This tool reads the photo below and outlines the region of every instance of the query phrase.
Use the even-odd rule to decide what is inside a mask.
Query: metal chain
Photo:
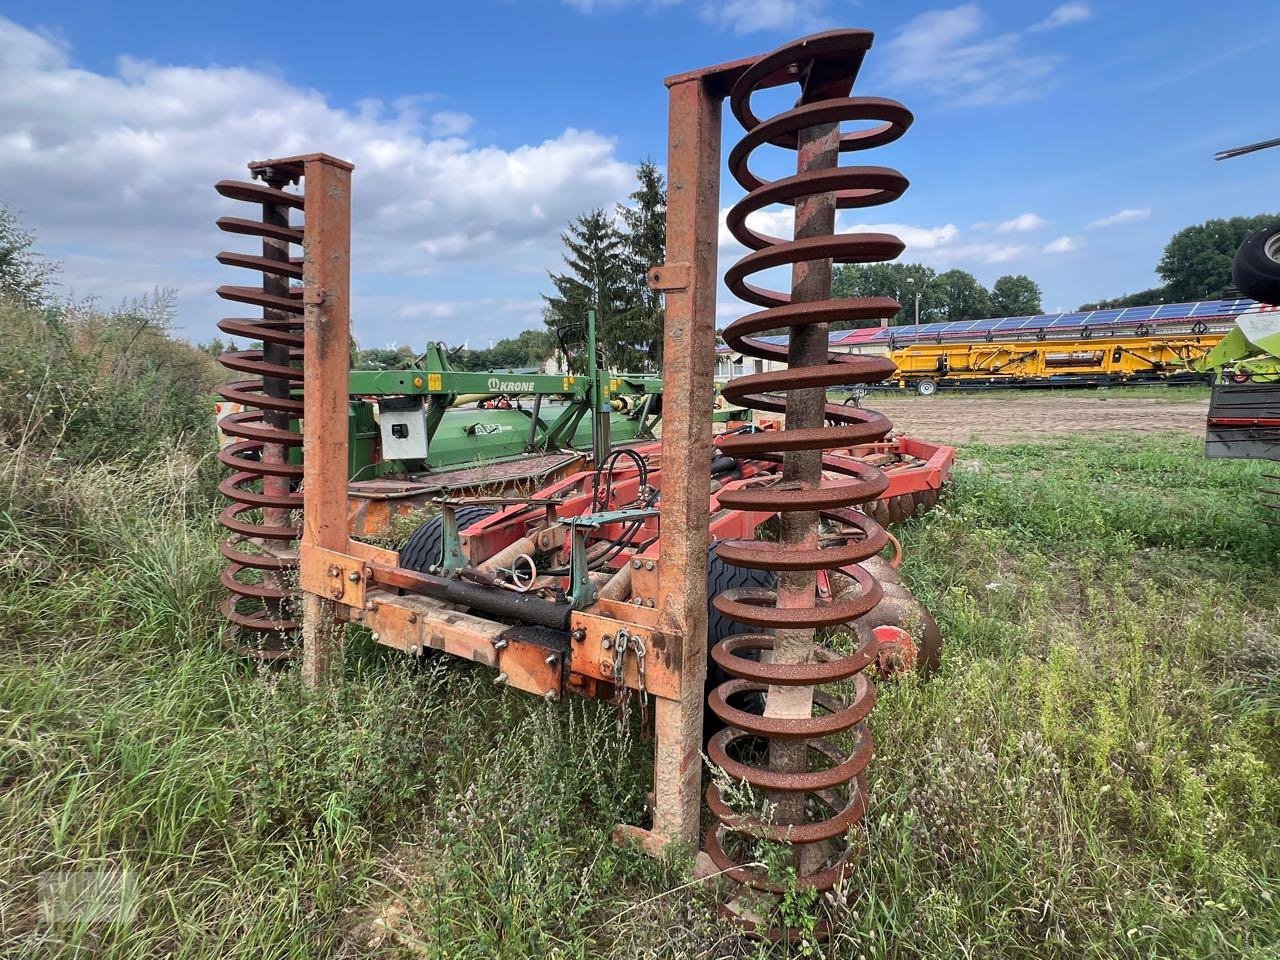
[[[631,638],[637,665],[639,696],[641,707],[641,714],[642,730],[647,731],[648,709],[648,702],[649,696],[647,691],[646,670],[646,660],[647,646],[639,636]]]
[[[620,728],[625,728],[626,707],[628,692],[624,682],[625,656],[628,650],[632,651],[636,662],[641,714],[642,730],[647,732],[648,710],[648,699],[646,671],[646,661],[647,647],[642,638],[620,630],[614,639],[614,664],[613,675],[615,679],[618,700]]]

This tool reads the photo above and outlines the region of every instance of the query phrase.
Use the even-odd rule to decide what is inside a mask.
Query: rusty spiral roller
[[[884,297],[832,298],[832,262],[863,263],[894,259],[904,250],[900,239],[884,234],[835,234],[835,210],[888,203],[903,194],[908,180],[887,167],[839,166],[839,155],[896,141],[912,123],[910,111],[895,101],[849,95],[873,34],[849,29],[816,35],[782,47],[748,67],[730,91],[730,109],[748,133],[730,152],[729,170],[748,194],[728,212],[728,229],[751,251],[726,272],[725,283],[739,297],[764,309],[734,321],[723,334],[732,349],[752,357],[788,361],[789,369],[739,377],[723,388],[725,399],[762,411],[785,413],[785,429],[724,438],[720,450],[729,455],[782,462],[780,482],[720,494],[721,507],[779,515],[779,541],[731,540],[718,545],[718,557],[735,566],[780,572],[778,590],[730,589],[713,598],[716,609],[731,620],[771,631],[732,636],[713,647],[712,658],[732,677],[709,694],[709,707],[727,726],[709,742],[709,757],[733,778],[748,782],[772,802],[772,817],[734,812],[714,783],[707,790],[708,805],[717,822],[707,833],[704,846],[717,866],[743,885],[778,892],[767,875],[730,854],[725,839],[733,833],[793,845],[799,885],[820,889],[832,886],[852,859],[844,834],[862,820],[867,805],[865,771],[873,753],[865,722],[877,695],[863,671],[876,660],[876,632],[863,628],[856,651],[844,656],[814,644],[815,630],[856,622],[875,607],[882,594],[878,581],[857,563],[880,552],[888,536],[878,522],[853,507],[874,501],[889,485],[881,470],[856,460],[823,463],[824,451],[880,441],[892,427],[881,413],[826,402],[828,388],[878,382],[896,369],[887,359],[829,353],[827,330],[831,321],[877,321],[897,313],[899,303]],[[797,174],[773,181],[763,180],[748,164],[753,151],[766,144],[798,151]],[[795,107],[763,121],[752,112],[752,93],[790,77],[801,87]],[[748,215],[777,203],[795,206],[794,240],[770,237],[747,226]],[[792,267],[791,294],[746,282],[759,271],[782,266]],[[852,702],[840,703],[814,686],[852,680]],[[779,330],[790,333],[788,345],[772,345],[751,338]],[[818,529],[820,515],[844,530],[835,543]],[[850,581],[837,590],[827,574],[839,569]],[[842,134],[840,124],[874,124]],[[763,713],[747,707],[764,694]],[[850,749],[831,738],[850,737]]]
[[[301,465],[289,462],[290,451],[301,446],[303,437],[291,424],[302,416],[302,306],[301,291],[289,283],[302,278],[302,258],[292,256],[289,248],[303,243],[303,227],[290,225],[291,211],[304,209],[304,196],[282,189],[297,178],[297,174],[254,163],[250,169],[263,183],[220,181],[215,188],[224,197],[261,206],[259,218],[221,217],[217,227],[229,233],[262,238],[262,255],[222,252],[216,257],[221,264],[261,272],[261,286],[220,286],[216,292],[224,299],[261,308],[261,317],[224,319],[217,325],[224,333],[262,343],[261,349],[229,350],[220,357],[222,365],[250,377],[221,387],[220,396],[245,408],[221,419],[222,431],[237,440],[221,449],[218,459],[233,471],[218,487],[233,502],[220,513],[219,522],[232,533],[219,547],[229,564],[220,579],[229,592],[220,610],[232,626],[227,647],[255,660],[272,661],[294,656],[293,636],[299,628],[290,611],[290,573],[297,565],[290,549],[301,533],[292,513],[302,509]]]

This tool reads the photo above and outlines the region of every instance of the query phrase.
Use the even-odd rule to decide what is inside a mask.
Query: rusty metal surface
[[[307,367],[316,367],[317,347],[304,332],[304,326],[322,330],[347,353],[347,297],[349,245],[349,164],[319,156],[249,164],[257,182],[219,181],[214,188],[226,199],[258,206],[257,217],[224,216],[216,222],[224,233],[260,239],[262,252],[222,251],[216,258],[224,265],[261,274],[260,285],[222,285],[217,291],[219,298],[261,309],[261,316],[226,318],[217,325],[225,334],[261,342],[260,348],[228,351],[220,358],[224,366],[249,377],[223,386],[220,396],[246,408],[221,420],[222,431],[237,439],[219,452],[219,460],[233,471],[218,487],[232,503],[221,512],[220,523],[231,533],[219,550],[230,562],[221,579],[229,594],[220,608],[231,625],[227,646],[249,657],[271,661],[296,657],[299,622],[291,597],[297,560],[291,546],[302,537],[307,500],[301,492],[304,468],[289,460],[305,440],[292,422],[345,422],[345,366],[342,372],[341,418],[301,397]],[[308,475],[306,484],[315,496],[316,512],[331,512],[323,502],[331,493],[323,481]],[[345,431],[329,431],[330,438],[342,433],[339,470],[345,487]],[[341,538],[325,537],[323,546],[340,551],[345,545],[345,514]],[[314,198],[286,187],[308,179]],[[306,210],[306,225],[291,223],[292,213]],[[315,594],[332,598],[333,587]]]
[[[644,691],[656,697],[677,701],[681,699],[680,647],[653,628],[625,619],[617,619],[592,613],[576,612],[570,622],[572,636],[570,669],[576,674],[595,677],[602,681],[634,690],[641,690],[636,659],[631,652],[625,656],[621,678],[613,674],[614,656],[612,645],[619,632],[624,630],[630,637],[642,639],[646,647],[645,661],[646,669]]]
[[[294,513],[303,507],[303,494],[294,491],[302,476],[302,467],[288,462],[290,452],[302,444],[302,437],[290,424],[303,413],[302,402],[293,395],[304,379],[298,351],[302,344],[301,304],[290,294],[289,281],[301,273],[293,261],[291,246],[303,243],[304,229],[290,225],[290,211],[304,209],[305,197],[281,189],[285,182],[273,178],[267,184],[220,181],[214,188],[227,199],[259,205],[259,218],[221,217],[216,223],[223,232],[262,239],[262,255],[224,251],[216,258],[225,265],[260,272],[262,287],[220,286],[217,291],[220,298],[263,308],[257,318],[226,318],[217,325],[226,334],[262,342],[259,349],[229,350],[220,358],[225,367],[251,377],[225,385],[219,394],[246,409],[221,420],[222,431],[238,440],[220,450],[219,460],[233,471],[217,488],[232,502],[218,518],[231,535],[219,548],[229,563],[220,580],[229,592],[220,609],[230,624],[226,645],[241,655],[269,662],[296,656],[294,636],[299,625],[290,603],[290,577],[296,563],[286,549],[300,536]]]
[[[367,563],[352,555],[312,546],[299,552],[299,585],[302,590],[347,606],[359,608],[364,606],[366,589],[371,579],[371,568]]]
[[[427,649],[439,650],[497,668],[499,651],[495,644],[509,626],[452,609],[429,598],[401,596],[382,590],[369,590],[364,608],[353,610],[349,618],[371,629],[378,643],[415,655]]]
[[[348,542],[346,489],[348,465],[348,376],[350,361],[350,331],[351,165],[320,154],[302,161],[302,175],[307,195],[301,295],[304,328],[303,361],[307,383],[303,396],[304,478],[306,493],[302,520],[301,555],[314,548],[346,553]],[[302,597],[303,678],[311,687],[329,682],[341,669],[341,633],[334,628],[336,609],[330,596],[304,591]],[[280,165],[264,168],[268,181],[285,175]]]
[[[662,466],[665,473],[661,506],[662,547],[657,566],[656,602],[659,630],[672,643],[673,667],[681,678],[681,699],[659,698],[655,704],[654,795],[652,830],[644,845],[654,851],[673,841],[697,844],[701,795],[703,694],[706,666],[706,581],[716,315],[717,241],[721,155],[721,94],[695,76],[669,82],[668,179],[666,258],[680,287],[666,292],[663,349],[664,376]],[[666,265],[656,265],[659,284],[666,280]]]
[[[879,381],[894,368],[883,358],[829,353],[827,327],[834,319],[874,321],[894,315],[900,305],[890,298],[832,298],[832,263],[872,263],[895,258],[904,250],[900,239],[886,234],[835,234],[836,210],[890,203],[908,188],[905,176],[885,167],[839,166],[839,155],[895,141],[911,125],[911,113],[895,101],[851,96],[853,84],[873,36],[867,31],[848,30],[805,37],[741,67],[729,93],[730,107],[747,132],[729,155],[729,172],[748,194],[727,215],[730,232],[751,251],[727,271],[725,283],[740,298],[765,309],[735,321],[723,333],[729,347],[748,356],[787,361],[790,369],[737,378],[724,388],[724,398],[758,410],[786,414],[783,430],[726,437],[721,446],[726,455],[782,457],[782,482],[729,491],[720,498],[723,507],[779,514],[778,542],[731,540],[718,547],[719,558],[732,565],[780,571],[777,591],[738,588],[715,597],[715,609],[732,619],[770,631],[729,637],[712,651],[715,662],[734,678],[711,692],[707,706],[728,725],[709,745],[709,755],[731,775],[763,791],[774,807],[772,822],[729,810],[713,784],[707,800],[716,822],[703,839],[712,859],[736,881],[762,890],[776,889],[759,869],[746,867],[726,851],[725,836],[735,833],[791,843],[800,885],[821,888],[835,884],[851,855],[838,840],[861,820],[866,806],[864,771],[872,755],[871,739],[863,724],[876,699],[864,671],[875,663],[879,640],[873,630],[859,630],[859,647],[843,657],[814,643],[814,629],[859,621],[881,601],[882,586],[858,563],[879,553],[888,540],[877,519],[848,508],[874,503],[890,486],[879,467],[832,451],[882,442],[892,425],[877,412],[827,402],[827,389]],[[751,170],[749,160],[765,144],[797,151],[797,174],[770,183]],[[777,203],[795,206],[794,239],[779,239],[747,227],[748,215]],[[797,82],[801,93],[795,107],[762,121],[751,107],[756,90],[786,82]],[[775,290],[750,282],[755,273],[779,266],[791,266],[791,290]],[[814,687],[839,680],[853,680],[854,699],[841,705]],[[842,544],[819,536],[819,514],[836,515],[847,534]],[[848,589],[832,597],[829,574],[838,569],[853,579]],[[752,338],[765,333],[788,333],[786,346],[762,344]],[[768,744],[768,763],[742,748],[762,741]],[[854,745],[845,751],[832,738],[852,732]],[[863,125],[849,133],[840,131],[845,122]],[[747,706],[764,693],[763,710]]]

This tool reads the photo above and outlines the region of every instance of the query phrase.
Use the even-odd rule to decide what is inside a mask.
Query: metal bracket
[[[354,556],[303,543],[299,553],[299,585],[305,592],[355,608],[363,607],[369,572],[363,560]]]
[[[612,511],[605,511],[593,513],[570,519],[571,525],[588,529],[596,529],[613,524],[646,517],[658,516],[660,512],[657,508],[632,508]]]
[[[572,644],[570,668],[576,674],[639,690],[640,686],[636,662],[630,655],[624,660],[622,677],[613,674],[615,659],[614,644],[620,631],[643,641],[647,648],[645,690],[652,695],[666,699],[679,700],[681,690],[681,676],[674,650],[669,638],[652,627],[589,613],[578,612],[572,615],[571,626],[583,639]]]
[[[656,291],[671,292],[682,291],[689,287],[692,272],[691,265],[686,262],[677,262],[651,267],[648,272],[647,283],[649,288]]]
[[[597,597],[597,591],[591,582],[586,551],[586,537],[589,526],[581,522],[582,518],[570,519],[570,580],[568,598],[574,610],[581,610],[591,605]]]
[[[456,577],[460,571],[468,565],[468,559],[462,549],[460,531],[455,511],[455,505],[451,502],[442,502],[441,507],[442,529],[442,553],[438,567],[439,574],[446,577]]]
[[[570,581],[568,597],[574,610],[582,610],[594,603],[598,594],[590,579],[587,556],[586,539],[588,531],[595,530],[612,524],[640,518],[660,515],[657,509],[627,509],[596,513],[569,519],[570,555]]]

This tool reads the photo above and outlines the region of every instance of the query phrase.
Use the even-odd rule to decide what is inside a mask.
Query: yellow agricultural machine
[[[1109,337],[1092,340],[1068,339],[1028,343],[986,343],[916,344],[890,352],[897,369],[896,382],[900,387],[913,389],[921,395],[932,395],[942,383],[952,387],[1097,386],[1197,378],[1188,371],[1188,365],[1204,357],[1221,338],[1221,333],[1198,336],[1172,337]]]
[[[1051,386],[1093,386],[1200,381],[1204,377],[1193,368],[1227,335],[1237,317],[1258,306],[1254,301],[1242,298],[985,320],[945,322],[886,328],[863,342],[863,350],[882,345],[898,370],[890,382],[926,396],[934,394],[940,387],[967,389]]]

